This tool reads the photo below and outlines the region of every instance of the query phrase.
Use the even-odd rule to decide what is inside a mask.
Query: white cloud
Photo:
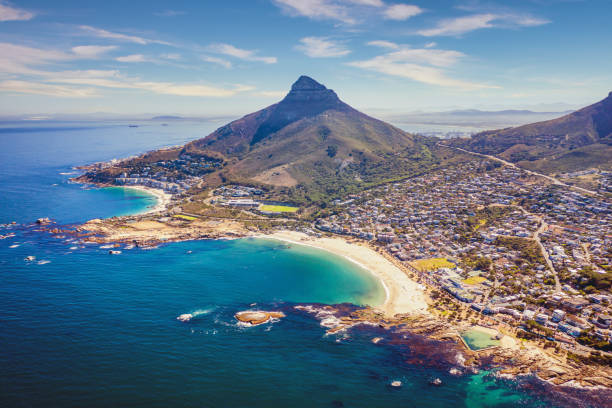
[[[131,63],[146,62],[148,61],[143,54],[131,54],[131,55],[121,56],[116,58],[117,61],[122,62]]]
[[[72,97],[79,98],[96,96],[95,90],[91,88],[78,88],[49,84],[16,80],[8,80],[6,81],[0,81],[0,92],[7,93],[21,93],[43,95],[57,97]]]
[[[229,89],[196,84],[180,84],[164,82],[135,82],[132,87],[138,89],[161,94],[183,96],[208,97],[230,97],[239,93],[253,90],[254,88],[247,86],[236,86]]]
[[[36,48],[8,43],[0,43],[0,74],[37,75],[42,75],[46,71],[41,71],[40,67],[63,63],[80,59],[95,58],[116,48],[115,46],[79,46],[72,48],[71,52],[66,52],[45,48]]]
[[[92,49],[85,49],[70,53],[54,50],[28,47],[7,43],[0,43],[0,78],[5,77],[0,82],[0,92],[23,93],[46,95],[62,97],[89,97],[96,96],[96,88],[131,89],[169,95],[206,97],[230,97],[242,92],[252,91],[253,87],[241,85],[235,85],[227,87],[209,85],[197,83],[183,83],[148,81],[135,77],[129,77],[116,70],[50,70],[49,66],[71,61],[95,54]],[[141,61],[141,55],[135,54],[126,58],[132,62]]]
[[[368,6],[377,7],[383,7],[385,3],[381,0],[346,0],[347,2],[355,4]]]
[[[423,63],[440,67],[448,67],[453,65],[458,62],[459,59],[465,56],[464,54],[458,51],[449,50],[404,48],[401,50],[387,54],[388,58],[394,61],[405,61]]]
[[[213,63],[224,67],[228,69],[232,68],[232,66],[231,62],[225,59],[217,57],[209,56],[203,56],[201,57],[203,61]]]
[[[429,42],[423,46],[426,48],[433,48],[437,46],[437,43],[435,42]]]
[[[458,36],[478,29],[498,27],[505,28],[524,27],[537,26],[549,23],[550,21],[530,16],[524,16],[509,14],[502,14],[486,13],[484,14],[477,14],[461,17],[441,20],[436,27],[418,31],[418,34],[429,37],[434,36]]]
[[[77,58],[76,55],[49,49],[40,49],[8,43],[0,43],[0,74],[37,74],[39,71],[33,67],[52,64]]]
[[[153,92],[160,94],[184,96],[215,97],[228,97],[233,96],[239,93],[253,90],[253,87],[241,85],[237,85],[227,88],[218,87],[195,83],[178,84],[173,82],[144,81],[134,77],[130,77],[123,75],[117,70],[84,70],[82,71],[64,71],[49,73],[48,72],[43,82],[66,84],[92,86],[104,88],[125,89],[130,89]]]
[[[266,97],[275,98],[281,98],[285,96],[286,95],[286,91],[261,91],[257,92],[257,96],[258,95]]]
[[[130,35],[108,31],[103,29],[85,25],[78,26],[83,31],[95,37],[109,39],[134,43],[144,45],[153,43],[157,44],[168,45],[173,45],[169,43],[164,41],[147,39],[139,36]]]
[[[176,61],[181,60],[181,55],[177,53],[164,53],[166,54],[161,54],[160,57],[161,58],[163,59]]]
[[[314,58],[320,58],[339,57],[347,55],[351,52],[342,43],[331,40],[325,37],[305,37],[300,40],[300,45],[296,46],[296,48],[308,56]]]
[[[394,4],[387,6],[383,0],[272,0],[274,4],[281,8],[285,13],[291,16],[301,16],[316,20],[334,20],[349,25],[353,25],[364,21],[373,15],[373,7],[378,9],[385,8],[382,12],[377,11],[376,15],[385,19],[404,20],[422,13],[424,10],[415,5],[405,4]]]
[[[402,4],[396,4],[391,6],[390,6],[385,10],[383,14],[386,19],[397,20],[402,21],[414,16],[421,14],[424,10],[419,7],[414,5]]]
[[[329,0],[272,0],[288,14],[295,16],[303,16],[314,19],[326,19],[337,20],[349,24],[353,24],[356,22],[349,14],[348,10],[345,6],[337,4]]]
[[[209,47],[209,51],[230,56],[240,59],[248,61],[261,62],[268,64],[273,64],[277,62],[277,58],[275,57],[257,56],[257,51],[241,49],[229,44],[219,43],[221,44],[214,44]]]
[[[376,41],[371,41],[365,44],[367,45],[390,49],[399,49],[399,45],[395,43],[389,41],[379,40],[374,40]]]
[[[107,46],[89,45],[84,46],[77,46],[72,48],[72,52],[76,55],[80,57],[87,58],[96,58],[117,48],[116,46]]]
[[[5,2],[0,2],[0,22],[9,21],[26,21],[31,19],[35,16],[32,12],[17,8],[11,6]]]
[[[402,47],[399,50],[378,56],[368,60],[356,61],[349,63],[348,65],[393,76],[410,79],[419,82],[440,86],[458,88],[468,90],[487,88],[495,88],[495,86],[470,82],[449,77],[444,68],[448,68],[459,62],[457,61],[465,55],[460,52],[451,50],[417,49]]]

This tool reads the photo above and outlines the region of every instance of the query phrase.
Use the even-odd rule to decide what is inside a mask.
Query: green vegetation
[[[191,216],[180,214],[178,214],[173,216],[176,218],[177,218],[189,221],[193,221],[199,218]]]
[[[410,262],[411,265],[416,269],[420,271],[429,271],[438,269],[443,268],[453,268],[456,266],[454,263],[450,262],[445,258],[432,258],[428,259],[422,259]]]
[[[486,281],[486,278],[478,276],[472,276],[474,277],[469,277],[461,282],[467,285],[476,285],[482,283]]]
[[[484,271],[489,271],[492,265],[492,261],[488,258],[480,256],[475,253],[469,253],[461,258],[461,264],[471,269],[478,269]]]
[[[576,339],[580,344],[600,350],[610,352],[612,352],[612,343],[608,342],[607,340],[601,339],[595,336],[589,332],[582,332],[580,336]]]
[[[282,205],[268,205],[262,204],[258,209],[263,212],[286,213],[284,212],[293,213],[299,210],[299,207],[295,207]]]
[[[603,273],[598,272],[593,270],[592,266],[585,266],[579,271],[580,275],[584,279],[579,279],[578,284],[581,289],[588,293],[597,290],[607,289],[608,290],[612,289],[612,271],[608,270]],[[587,288],[589,289],[587,292]]]
[[[612,356],[601,353],[597,351],[594,351],[587,355],[576,354],[568,351],[568,359],[579,363],[588,364],[596,364],[604,366],[608,366],[612,365]]]
[[[331,145],[327,147],[326,151],[328,156],[331,158],[335,157],[337,153],[338,149],[338,147],[334,145]]]
[[[520,252],[520,258],[530,264],[545,264],[545,260],[543,256],[540,248],[535,241],[529,239],[517,237],[497,237],[494,243],[497,246],[502,246],[512,250]]]

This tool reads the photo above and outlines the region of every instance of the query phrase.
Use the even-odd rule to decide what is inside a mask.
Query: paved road
[[[495,156],[483,154],[466,150],[464,149],[439,143],[437,144],[440,146],[447,147],[461,151],[470,154],[491,159],[502,163],[508,166],[522,170],[531,175],[538,176],[546,179],[550,181],[554,184],[572,189],[591,195],[600,196],[600,194],[596,192],[576,186],[566,184],[555,178],[544,174],[525,169],[513,163],[499,158]]]
[[[490,206],[503,207],[511,207],[520,209],[522,213],[528,216],[532,216],[536,218],[540,224],[539,228],[535,231],[532,238],[538,245],[550,271],[553,273],[555,281],[555,289],[557,292],[561,291],[561,287],[557,272],[551,260],[547,251],[543,245],[539,237],[540,233],[547,229],[548,225],[540,215],[536,214],[530,213],[522,207],[517,205],[493,204]]]
[[[548,224],[538,215],[533,215],[538,218],[540,222],[540,226],[534,234],[533,238],[540,248],[549,269],[553,274],[555,282],[555,288],[556,292],[561,292],[561,287],[557,272],[551,260],[547,251],[541,242],[539,234],[547,228]]]

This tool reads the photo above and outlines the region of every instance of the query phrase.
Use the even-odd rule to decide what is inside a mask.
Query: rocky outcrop
[[[242,311],[235,314],[235,317],[238,321],[252,325],[259,325],[267,322],[273,319],[279,319],[285,317],[285,315],[283,312],[269,311]]]

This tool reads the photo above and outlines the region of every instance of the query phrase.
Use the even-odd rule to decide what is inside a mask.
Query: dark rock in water
[[[52,221],[52,220],[47,217],[43,217],[36,220],[36,223],[40,225],[47,225],[53,222]]]
[[[434,386],[438,386],[442,385],[442,381],[438,378],[436,378],[432,380],[429,383],[429,384]]]

